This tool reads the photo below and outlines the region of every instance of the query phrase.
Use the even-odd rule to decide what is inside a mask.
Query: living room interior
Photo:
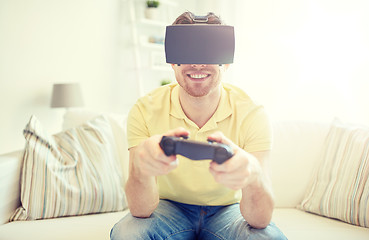
[[[201,15],[214,11],[227,24],[235,27],[236,45],[235,58],[226,75],[224,81],[237,85],[265,107],[274,122],[294,121],[303,122],[316,122],[329,125],[338,119],[343,122],[369,127],[369,91],[369,3],[365,0],[280,0],[245,1],[241,0],[161,0],[155,16],[146,16],[146,0],[70,0],[66,1],[48,0],[1,0],[0,5],[0,104],[2,112],[0,119],[0,155],[23,149],[25,145],[23,132],[32,115],[36,116],[49,134],[61,133],[65,115],[70,110],[78,110],[126,115],[138,98],[167,82],[174,82],[175,78],[169,65],[165,63],[163,40],[166,25],[170,25],[178,15],[186,10]],[[59,84],[77,85],[77,98],[82,99],[76,106],[56,105],[54,87]]]
[[[169,25],[177,15],[189,9],[199,15],[212,11],[220,15],[226,24],[235,26],[236,38],[235,60],[224,80],[238,85],[257,101],[264,105],[273,119],[290,119],[330,121],[337,117],[345,121],[364,124],[369,122],[369,112],[365,110],[369,101],[367,91],[369,75],[367,68],[369,64],[369,48],[368,5],[366,1],[301,0],[297,1],[287,0],[280,1],[264,0],[255,2],[249,1],[204,0],[200,1],[188,0],[169,5],[170,17],[163,13],[160,20]],[[130,1],[111,0],[107,1],[43,1],[1,1],[0,13],[0,54],[1,108],[3,113],[1,117],[0,153],[21,148],[24,144],[22,130],[33,113],[38,117],[50,133],[59,132],[65,108],[50,108],[53,84],[64,83],[79,83],[84,101],[84,108],[110,112],[127,113],[140,94],[146,93],[158,86],[163,79],[175,80],[171,70],[155,71],[145,71],[151,66],[143,52],[152,51],[141,47],[141,91],[138,84],[130,12]],[[133,1],[138,31],[155,28],[138,23],[144,16],[144,1]],[[169,7],[162,2],[162,10]]]

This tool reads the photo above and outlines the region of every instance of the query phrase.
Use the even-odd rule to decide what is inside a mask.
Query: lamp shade
[[[51,105],[52,108],[57,108],[61,107],[65,108],[74,107],[80,107],[84,105],[80,86],[78,83],[68,83],[66,84],[54,84],[53,87]]]

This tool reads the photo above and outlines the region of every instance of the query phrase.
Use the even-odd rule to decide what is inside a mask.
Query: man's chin
[[[209,94],[209,89],[198,89],[186,88],[185,90],[190,96],[198,98],[206,96]]]

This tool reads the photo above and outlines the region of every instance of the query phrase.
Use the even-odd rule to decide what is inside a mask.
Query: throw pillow
[[[104,112],[96,111],[85,109],[69,109],[64,115],[63,126],[63,130],[67,130],[67,129],[76,127],[98,116],[103,115],[108,119],[113,131],[115,137],[115,141],[121,161],[122,168],[123,172],[123,176],[126,182],[128,175],[129,163],[128,159],[129,159],[127,139],[126,136],[126,114],[120,114],[109,112]]]
[[[323,146],[322,160],[311,185],[299,207],[303,210],[325,216],[338,219],[352,224],[365,227],[369,227],[369,183],[368,179],[369,173],[369,128],[358,126],[346,125],[337,120],[335,120],[331,127],[326,140]]]
[[[109,212],[122,210],[126,207],[122,173],[113,132],[108,120],[102,116],[96,118],[82,125],[51,136],[47,134],[36,117],[32,116],[24,131],[26,142],[24,154],[21,181],[21,205],[9,220],[31,220],[80,215],[94,213]]]

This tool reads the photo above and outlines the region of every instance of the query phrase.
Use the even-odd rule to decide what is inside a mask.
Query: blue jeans
[[[170,240],[203,239],[209,240],[216,239],[228,239],[232,240],[239,239],[255,239],[259,240],[282,239],[287,239],[279,229],[272,222],[264,229],[256,229],[252,227],[245,221],[240,212],[239,208],[239,204],[235,204],[227,206],[203,206],[191,205],[165,200],[161,200],[158,206],[150,218],[135,218],[129,213],[117,223],[112,229],[110,234],[111,240],[116,240],[127,239],[131,240],[140,239],[153,239],[157,240],[166,239]]]

